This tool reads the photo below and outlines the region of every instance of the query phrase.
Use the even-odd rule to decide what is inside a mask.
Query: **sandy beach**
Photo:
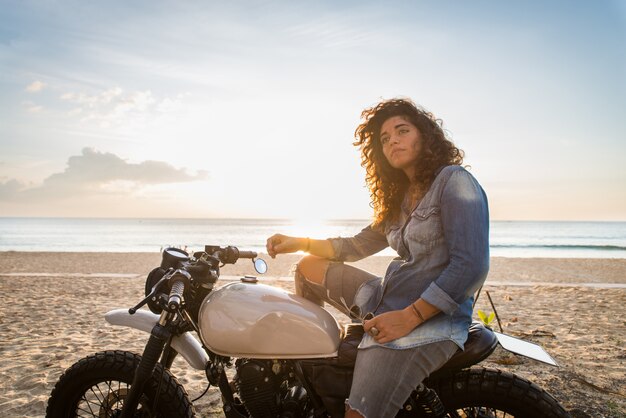
[[[509,354],[499,349],[484,365],[505,369],[528,378],[553,394],[574,417],[625,417],[626,410],[626,259],[548,259],[492,258],[491,271],[476,307],[488,312],[492,311],[485,291],[489,292],[506,333],[540,343],[560,363],[558,368]],[[0,290],[4,299],[0,307],[0,417],[44,417],[48,395],[65,369],[84,356],[107,349],[121,349],[141,353],[148,334],[108,325],[102,316],[110,309],[132,306],[142,298],[145,275],[161,261],[159,253],[70,253],[0,252]],[[292,283],[287,278],[298,255],[267,258],[270,271],[260,279],[265,283],[293,290]],[[190,368],[178,358],[172,369],[193,400],[207,386],[203,373]],[[222,417],[219,393],[212,387],[196,404],[197,416]],[[372,257],[354,264],[382,276],[390,257]],[[222,273],[224,279],[255,273],[251,263],[244,260],[237,265],[223,268]],[[339,322],[346,322],[346,317],[338,317]]]

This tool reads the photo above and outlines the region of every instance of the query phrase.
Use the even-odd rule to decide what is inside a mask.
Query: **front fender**
[[[145,310],[139,310],[133,315],[129,314],[128,309],[116,309],[106,313],[105,318],[107,322],[113,325],[122,326],[133,328],[150,333],[158,321],[160,316]],[[181,354],[191,367],[200,370],[205,370],[206,364],[210,360],[200,343],[188,332],[172,337],[171,346],[179,353]]]

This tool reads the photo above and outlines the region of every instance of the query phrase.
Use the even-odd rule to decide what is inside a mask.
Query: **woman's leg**
[[[352,306],[356,294],[363,283],[373,279],[381,280],[379,277],[358,268],[338,262],[333,262],[324,258],[309,255],[301,259],[297,265],[295,276],[295,284],[296,294],[304,297],[321,306],[326,302],[348,315],[348,309]]]
[[[322,285],[324,284],[324,280],[327,268],[330,263],[330,260],[312,255],[309,255],[304,257],[298,262],[297,266],[297,270],[308,280],[315,283]]]
[[[302,258],[297,264],[294,277],[296,294],[305,298],[321,306],[322,306],[327,293],[324,287],[324,278],[330,261],[320,257],[310,255]]]
[[[353,380],[349,398],[346,402],[347,409],[346,417],[382,418],[395,416],[418,384],[448,361],[451,356],[458,350],[458,346],[452,341],[447,340],[407,349],[393,349],[377,346],[359,350],[356,361]]]

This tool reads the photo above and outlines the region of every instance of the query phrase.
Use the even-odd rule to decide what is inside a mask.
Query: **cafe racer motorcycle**
[[[303,298],[278,288],[259,283],[256,277],[249,276],[216,288],[221,266],[252,258],[258,273],[264,273],[268,266],[254,252],[242,251],[235,247],[206,246],[204,250],[190,255],[180,249],[168,248],[163,251],[161,265],[150,272],[145,283],[145,299],[132,309],[115,309],[104,316],[113,325],[135,328],[150,333],[142,355],[119,350],[103,351],[83,358],[67,369],[56,384],[49,399],[46,414],[47,418],[88,417],[113,418],[148,417],[178,418],[196,416],[193,405],[184,388],[172,374],[170,368],[175,357],[182,356],[189,366],[205,373],[209,385],[219,388],[226,418],[294,418],[343,417],[344,401],[349,394],[357,348],[363,333],[362,324],[354,323],[342,328],[328,311]],[[549,417],[562,418],[570,416],[549,393],[524,378],[502,370],[478,366],[498,345],[497,333],[475,322],[465,345],[450,361],[416,388],[398,412],[397,417]],[[140,309],[145,304],[150,310]]]

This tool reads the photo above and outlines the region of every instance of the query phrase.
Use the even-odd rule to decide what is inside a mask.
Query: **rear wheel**
[[[485,418],[507,418],[511,417],[520,418],[569,418],[570,416],[563,408],[549,393],[527,380],[508,372],[481,367],[463,370],[448,376],[432,379],[428,382],[428,386],[435,390],[446,408],[450,417]]]
[[[83,358],[66,370],[57,383],[51,394],[45,416],[51,418],[87,417],[114,418],[120,414],[136,369],[141,359],[139,355],[123,351],[107,351]],[[158,364],[147,384],[134,417],[160,417],[185,418],[194,416],[193,407],[184,389],[170,373]]]

